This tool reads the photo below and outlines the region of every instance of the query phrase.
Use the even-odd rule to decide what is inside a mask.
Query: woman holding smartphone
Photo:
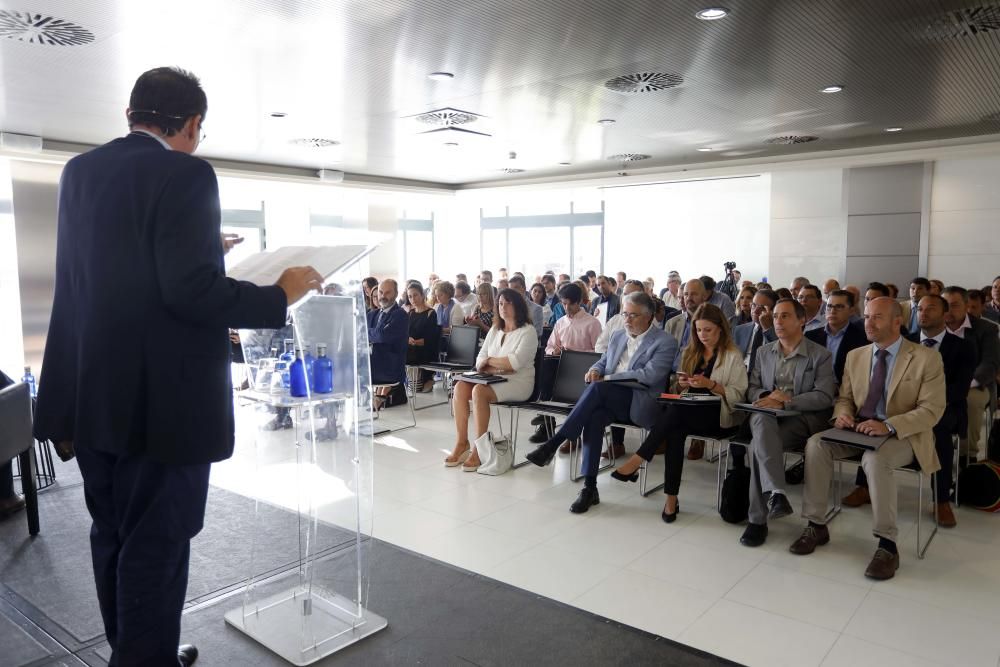
[[[668,403],[639,449],[628,461],[612,473],[612,477],[621,481],[636,481],[641,464],[651,461],[659,445],[666,440],[665,487],[666,501],[661,516],[664,522],[671,523],[676,519],[679,508],[678,496],[684,458],[684,445],[688,435],[716,436],[739,423],[741,416],[732,412],[732,406],[744,399],[748,384],[748,378],[742,355],[733,342],[727,318],[717,306],[706,302],[697,308],[693,317],[695,333],[683,351],[675,389],[687,393],[719,396],[720,400],[686,404]]]

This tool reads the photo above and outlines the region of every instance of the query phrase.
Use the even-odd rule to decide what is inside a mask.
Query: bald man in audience
[[[854,322],[862,320],[863,318],[862,314],[864,305],[862,299],[862,295],[859,287],[852,284],[844,285],[844,290],[851,293],[854,297],[854,309],[851,315],[851,321]]]
[[[689,341],[691,330],[691,319],[698,306],[707,301],[707,291],[701,279],[693,279],[686,282],[681,295],[682,314],[667,321],[664,329],[679,343],[679,349],[683,350]],[[674,364],[673,371],[676,371],[679,364],[681,355],[677,355],[673,360]]]
[[[898,302],[884,296],[868,301],[865,308],[865,331],[870,344],[849,352],[840,392],[834,406],[834,428],[888,438],[876,449],[864,450],[861,464],[867,475],[873,511],[873,532],[880,542],[865,572],[866,577],[877,580],[891,579],[899,567],[897,513],[897,492],[893,471],[917,460],[924,474],[934,474],[940,467],[935,449],[933,430],[945,411],[946,385],[941,355],[928,347],[904,339],[901,335],[902,311]],[[857,456],[858,448],[823,441],[821,432],[809,438],[806,450],[806,465],[803,515],[809,522],[801,535],[789,548],[792,553],[805,556],[830,541],[826,512],[835,459]]]
[[[828,300],[830,295],[835,291],[841,289],[839,281],[833,278],[828,278],[823,284],[822,288],[824,305],[827,300]]]
[[[803,276],[799,276],[794,278],[791,283],[789,287],[793,299],[797,299],[799,290],[810,283],[809,279]]]

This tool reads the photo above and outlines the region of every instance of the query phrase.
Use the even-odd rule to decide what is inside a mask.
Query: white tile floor
[[[703,461],[685,463],[679,520],[670,526],[661,522],[662,493],[642,499],[635,484],[620,484],[603,473],[599,479],[601,504],[582,516],[567,512],[581,485],[569,481],[568,457],[561,454],[549,468],[524,467],[495,478],[444,467],[441,461],[454,444],[454,426],[446,405],[417,411],[418,427],[376,439],[374,535],[390,543],[747,665],[778,666],[950,665],[996,667],[1000,664],[1000,634],[995,629],[1000,591],[1000,517],[959,508],[959,527],[939,532],[923,561],[914,554],[916,494],[908,475],[900,485],[901,569],[891,582],[871,582],[862,575],[876,544],[870,533],[870,509],[845,509],[831,525],[832,542],[809,557],[796,557],[786,550],[801,530],[803,520],[791,517],[772,524],[766,545],[753,550],[737,543],[743,528],[722,522],[715,510],[716,466]],[[214,467],[213,484],[289,508],[299,480],[288,472],[289,459],[278,456],[259,467],[244,444],[232,460]],[[524,417],[520,437],[521,455],[530,450],[528,417]],[[335,504],[319,512],[322,519],[337,522],[341,514]],[[387,410],[386,420],[409,418],[407,407]],[[791,487],[792,506],[801,509],[801,487]],[[651,479],[662,479],[662,462],[652,465]]]

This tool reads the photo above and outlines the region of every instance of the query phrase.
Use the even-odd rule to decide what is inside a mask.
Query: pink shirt
[[[547,355],[558,355],[565,349],[576,351],[594,351],[596,342],[602,331],[601,323],[598,319],[581,309],[572,319],[568,314],[558,319],[549,338],[545,351]]]

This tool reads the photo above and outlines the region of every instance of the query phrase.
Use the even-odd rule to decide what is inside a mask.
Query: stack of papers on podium
[[[285,269],[298,266],[311,266],[321,275],[326,278],[355,263],[373,250],[375,246],[355,245],[343,246],[286,246],[274,251],[266,251],[247,257],[227,271],[227,277],[260,285],[270,285],[275,284]]]

